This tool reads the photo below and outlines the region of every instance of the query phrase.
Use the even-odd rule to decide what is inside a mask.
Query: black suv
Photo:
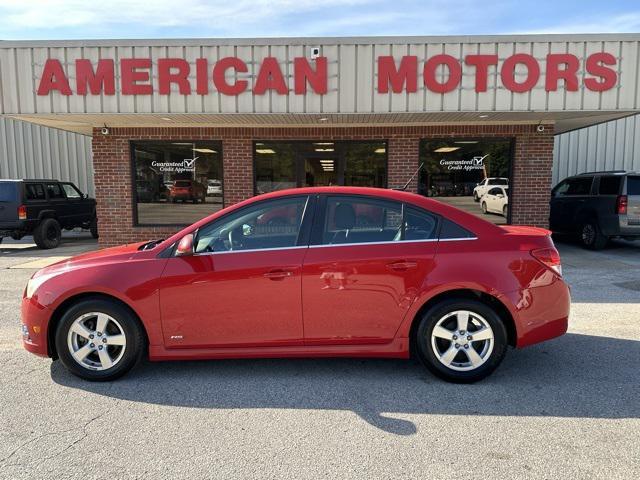
[[[581,242],[587,248],[602,249],[610,238],[617,237],[632,240],[640,239],[640,173],[624,171],[605,171],[603,172],[588,172],[565,179],[552,189],[550,208],[550,228],[554,233],[565,234],[578,234]]]
[[[33,235],[35,243],[39,248],[46,249],[54,248],[59,245],[61,237],[61,229],[71,229],[79,227],[89,229],[94,238],[98,238],[96,210],[96,201],[83,194],[72,182],[61,182],[57,180],[0,180],[0,243],[5,236],[18,240],[26,235]]]

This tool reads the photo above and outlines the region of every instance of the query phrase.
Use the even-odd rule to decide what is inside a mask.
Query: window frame
[[[192,232],[194,239],[194,249],[197,244],[198,236],[201,230],[219,222],[226,221],[230,216],[238,214],[264,203],[301,198],[306,198],[306,203],[303,212],[300,227],[295,245],[287,247],[275,247],[255,249],[205,252],[194,252],[193,256],[248,253],[294,249],[308,248],[312,224],[314,221],[317,203],[317,196],[308,194],[294,194],[261,200],[231,211],[201,226]],[[176,243],[171,253],[171,257],[175,256]]]
[[[438,242],[439,240],[442,223],[442,216],[412,203],[394,200],[390,198],[367,195],[344,193],[320,194],[316,205],[316,212],[310,237],[309,248],[380,245],[385,244],[392,244]],[[365,242],[334,244],[327,244],[323,243],[323,239],[327,213],[328,199],[334,197],[344,198],[349,197],[374,201],[400,204],[402,214],[401,233],[401,239],[396,241]],[[436,220],[435,235],[432,239],[405,240],[406,215],[408,207],[433,216]]]
[[[47,202],[47,190],[44,182],[35,182],[29,181],[31,182],[25,182],[24,187],[24,199],[26,203],[39,202]],[[43,198],[39,198],[33,199],[28,198],[28,187],[31,186],[38,186],[38,185],[42,188],[44,196]]]
[[[129,179],[130,203],[132,211],[132,227],[137,228],[157,227],[162,228],[184,228],[194,223],[178,223],[174,224],[166,223],[140,223],[138,212],[137,192],[136,188],[137,182],[136,170],[135,145],[155,145],[165,143],[169,144],[178,142],[201,143],[218,143],[220,147],[219,150],[220,160],[222,165],[220,182],[222,187],[222,200],[221,209],[226,208],[225,199],[225,182],[224,178],[225,174],[224,161],[224,142],[222,138],[201,139],[195,140],[191,138],[183,138],[179,137],[168,140],[162,140],[131,139],[128,141],[129,147],[129,158],[130,162],[129,171],[130,178]],[[204,185],[205,191],[208,185]]]

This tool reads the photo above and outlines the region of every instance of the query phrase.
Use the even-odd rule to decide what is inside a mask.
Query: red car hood
[[[74,257],[57,262],[38,271],[33,277],[52,274],[84,267],[107,263],[125,261],[134,257],[138,252],[138,248],[148,242],[139,242],[108,248],[82,254]]]

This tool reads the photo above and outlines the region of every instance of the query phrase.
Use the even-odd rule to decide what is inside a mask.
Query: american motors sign
[[[87,59],[75,59],[75,75],[71,76],[58,59],[46,59],[37,88],[37,95],[44,96],[56,91],[66,96],[77,95],[115,95],[117,90],[123,95],[169,95],[173,88],[183,95],[207,95],[212,91],[231,96],[236,96],[250,89],[255,96],[268,93],[305,95],[309,90],[318,95],[326,95],[328,80],[327,57],[321,56],[311,60],[305,57],[294,57],[291,79],[285,75],[277,57],[265,57],[257,67],[257,74],[250,79],[248,63],[237,57],[226,57],[212,63],[206,58],[198,58],[192,63],[180,58],[161,58],[154,61],[150,58],[123,58],[118,60],[118,70],[114,60],[107,58],[93,62]],[[474,90],[479,93],[487,91],[490,72],[497,75],[505,89],[515,93],[527,92],[540,85],[549,92],[563,88],[567,91],[578,91],[581,87],[596,92],[610,90],[618,84],[617,58],[608,52],[595,52],[583,59],[568,53],[548,54],[542,61],[529,54],[517,53],[500,60],[497,54],[469,54],[461,60],[446,54],[433,55],[422,62],[415,56],[407,55],[398,59],[392,56],[378,56],[376,60],[377,73],[376,88],[378,93],[413,93],[419,89],[418,80],[421,72],[423,87],[433,92],[445,94],[459,88],[463,74],[474,76]]]

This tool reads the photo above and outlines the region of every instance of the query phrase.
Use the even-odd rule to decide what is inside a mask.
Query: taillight
[[[560,255],[556,249],[551,247],[546,248],[536,249],[531,251],[531,255],[543,264],[554,271],[559,275],[562,275],[562,271]]]
[[[616,210],[617,214],[626,215],[627,213],[628,199],[627,195],[619,195],[617,198],[616,206]]]
[[[18,208],[18,216],[19,220],[26,220],[27,218],[27,209],[25,205],[20,205]]]

